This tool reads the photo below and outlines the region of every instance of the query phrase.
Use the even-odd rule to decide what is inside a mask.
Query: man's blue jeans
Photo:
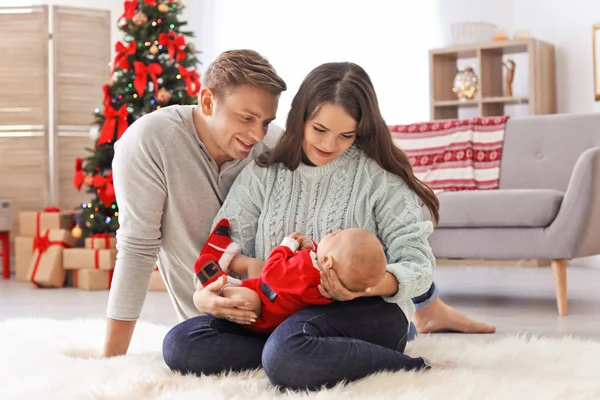
[[[174,327],[166,336],[163,345],[164,360],[171,370],[183,373],[204,374],[215,374],[227,371],[241,371],[263,367],[272,384],[291,389],[316,389],[322,386],[330,387],[343,380],[352,381],[380,371],[417,370],[426,366],[423,358],[411,358],[403,353],[407,341],[408,323],[402,311],[394,304],[388,303],[379,297],[367,297],[345,302],[336,302],[330,305],[309,307],[298,312],[287,319],[270,335],[256,334],[237,324],[209,316],[202,316],[189,319]]]

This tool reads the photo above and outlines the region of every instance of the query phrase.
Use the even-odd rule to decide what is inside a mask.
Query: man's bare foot
[[[484,323],[472,320],[465,315],[457,311],[437,298],[429,306],[424,309],[416,311],[414,322],[419,333],[433,333],[443,331],[447,331],[467,333],[495,333],[496,327]]]

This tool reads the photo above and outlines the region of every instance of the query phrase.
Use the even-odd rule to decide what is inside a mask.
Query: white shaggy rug
[[[313,393],[280,392],[270,384],[262,371],[216,377],[179,376],[170,372],[163,363],[160,351],[162,339],[168,328],[138,322],[129,356],[110,359],[97,359],[103,344],[105,322],[101,320],[64,321],[40,319],[17,319],[0,322],[0,399],[84,399],[88,400],[111,399],[195,399],[302,399],[312,397],[319,399],[541,399],[600,399],[600,344],[569,339],[557,340],[517,337],[485,342],[466,335],[458,339],[439,336],[421,337],[409,346],[408,353],[426,356],[434,361],[451,361],[454,365],[448,369],[421,373],[400,372],[379,374],[348,385]]]

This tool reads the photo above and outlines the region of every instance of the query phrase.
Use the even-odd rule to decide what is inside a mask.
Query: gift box
[[[116,248],[116,238],[110,235],[106,234],[97,234],[92,236],[85,239],[85,248],[92,249],[112,249]]]
[[[114,249],[98,249],[78,248],[66,249],[63,255],[63,268],[67,270],[81,269],[104,270],[106,271],[113,270],[116,262],[117,251]]]
[[[39,287],[63,287],[66,275],[66,271],[63,267],[63,250],[74,245],[75,241],[68,230],[50,229],[40,236],[33,239],[33,245],[34,251],[28,272],[27,279]]]
[[[149,290],[150,291],[166,291],[166,287],[163,279],[158,269],[158,268],[155,267],[154,271],[152,273],[150,281]]]
[[[75,287],[79,289],[91,291],[94,290],[106,290],[110,289],[114,270],[107,271],[103,270],[81,269],[74,270],[68,271],[69,275],[69,286]]]
[[[26,236],[35,237],[39,236],[48,229],[53,230],[70,230],[73,226],[73,213],[69,212],[60,212],[59,208],[49,207],[40,212],[30,211],[19,213],[19,222],[20,236]]]
[[[28,278],[28,274],[34,251],[33,247],[34,239],[33,237],[29,237],[17,236],[14,241],[15,273],[15,280],[21,282],[29,282]]]

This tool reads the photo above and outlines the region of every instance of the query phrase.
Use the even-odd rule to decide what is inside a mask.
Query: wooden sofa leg
[[[568,314],[567,287],[567,280],[566,273],[567,261],[563,259],[559,260],[553,260],[551,261],[554,277],[557,303],[559,315],[563,316]]]

